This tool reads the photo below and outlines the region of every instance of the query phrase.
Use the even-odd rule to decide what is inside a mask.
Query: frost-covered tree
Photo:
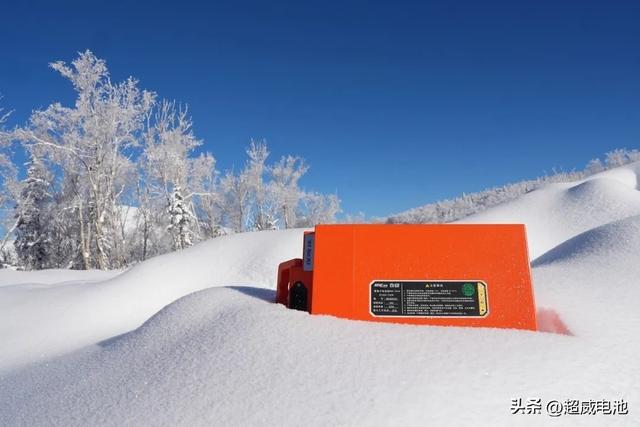
[[[626,150],[622,149],[617,149],[610,152],[606,153],[605,159],[605,163],[608,168],[612,168],[621,166],[628,163]]]
[[[158,107],[150,117],[150,122],[145,134],[145,145],[142,159],[146,183],[152,195],[161,197],[166,200],[171,193],[173,187],[178,186],[186,190],[191,169],[190,157],[195,149],[203,143],[195,137],[192,128],[192,121],[188,114],[187,108],[177,105],[172,101],[163,100]]]
[[[586,166],[585,171],[589,174],[595,174],[601,172],[605,170],[605,168],[600,159],[596,158],[589,161]]]
[[[191,160],[189,186],[192,192],[188,195],[190,200],[190,204],[198,219],[197,223],[199,238],[203,239],[217,237],[223,234],[223,210],[221,205],[222,199],[220,192],[218,180],[218,173],[215,166],[215,158],[209,153],[202,153],[201,155]]]
[[[279,212],[282,222],[282,226],[286,228],[296,227],[297,222],[298,205],[303,196],[303,192],[299,186],[299,181],[309,168],[301,158],[294,156],[283,156],[280,160],[270,167],[271,180],[269,186],[270,195]]]
[[[203,237],[213,237],[219,230],[215,189],[216,180],[215,159],[210,153],[203,153],[197,157],[193,157],[194,150],[203,143],[195,137],[192,128],[192,121],[188,114],[187,108],[178,105],[174,102],[164,100],[150,116],[145,136],[145,143],[141,161],[141,171],[146,187],[146,203],[155,212],[160,203],[170,201],[173,189],[180,187],[183,204],[193,213],[199,212],[203,217],[202,223],[194,218],[192,236]],[[153,227],[163,228],[167,226],[163,221],[163,216],[152,216]],[[162,238],[156,242],[157,246],[153,252],[161,253],[171,249],[163,247]]]
[[[234,175],[233,171],[228,171],[220,181],[220,188],[222,201],[221,203],[224,219],[230,228],[235,232],[241,232],[247,230],[247,216],[249,208],[251,189],[245,174]]]
[[[366,216],[363,212],[359,212],[355,214],[346,214],[344,218],[339,222],[346,224],[360,224],[370,222],[375,223],[379,223],[384,222],[379,218],[373,218],[368,222]]]
[[[4,126],[11,112],[6,112],[3,107],[0,107],[0,212],[9,212],[19,194],[19,190],[20,186],[17,177],[17,169],[11,159],[10,152],[10,146],[12,138],[12,133],[5,130]],[[6,245],[15,231],[16,223],[12,215],[3,215],[1,219],[6,231],[0,242],[0,253],[4,253]]]
[[[298,220],[297,227],[311,227],[317,224],[324,224],[335,223],[337,215],[341,211],[340,206],[340,201],[336,194],[331,194],[327,195],[314,192],[303,194],[302,201],[302,208]]]
[[[252,230],[271,229],[275,223],[270,211],[270,201],[265,176],[268,169],[266,163],[269,153],[266,142],[251,140],[246,152],[247,160],[244,167],[237,175],[232,171],[228,171],[220,181],[219,190],[219,202],[224,218],[233,231],[237,232]]]
[[[211,153],[196,153],[202,142],[194,136],[192,120],[186,108],[173,101],[156,102],[156,94],[141,89],[133,77],[121,82],[112,81],[105,62],[86,50],[69,64],[59,61],[49,65],[72,84],[76,95],[74,104],[67,106],[57,103],[33,112],[26,125],[7,133],[1,127],[6,115],[0,110],[0,208],[18,206],[12,215],[3,215],[4,227],[8,232],[0,245],[0,253],[8,241],[17,239],[23,253],[40,250],[38,245],[51,241],[46,257],[20,256],[25,268],[40,268],[44,263],[33,259],[46,258],[48,266],[81,269],[122,267],[158,254],[185,247],[197,241],[232,232],[294,227],[298,225],[332,221],[340,205],[336,197],[304,192],[298,184],[308,167],[296,156],[284,156],[274,164],[267,164],[269,153],[265,141],[252,140],[246,152],[247,160],[240,172],[229,171],[222,175],[217,172],[215,159]],[[7,148],[16,142],[35,159],[26,182],[20,183]],[[37,192],[35,173],[47,177],[47,201],[26,195]],[[53,214],[36,223],[35,207],[42,203],[48,205]],[[37,226],[46,227],[48,240],[35,239]]]
[[[156,223],[154,213],[152,207],[148,190],[142,184],[140,179],[136,187],[137,204],[137,212],[135,225],[137,232],[134,237],[133,241],[130,246],[132,252],[129,259],[136,260],[146,260],[152,252],[152,246],[157,246],[157,236],[154,232]]]
[[[4,126],[11,112],[7,112],[0,106],[0,182],[5,190],[0,192],[0,205],[4,205],[4,203],[12,197],[12,193],[7,191],[7,183],[11,182],[15,184],[16,169],[11,160],[8,149],[11,142],[11,133],[4,130]],[[0,100],[2,100],[1,95]]]
[[[170,218],[170,222],[168,229],[173,238],[174,246],[174,250],[183,249],[193,244],[191,227],[193,223],[194,217],[183,197],[181,186],[175,186],[171,194],[169,201],[168,212]]]
[[[269,230],[314,225],[321,222],[327,223],[336,221],[336,216],[340,209],[340,201],[336,196],[304,191],[298,183],[308,168],[301,158],[293,156],[284,156],[272,165],[267,163],[269,152],[265,141],[251,140],[246,152],[247,158],[244,168],[237,175],[230,171],[221,179],[219,187],[225,222],[236,232],[251,230]]]
[[[637,150],[617,149],[610,152],[606,153],[605,158],[605,164],[607,169],[622,166],[631,162],[640,161],[640,151]]]
[[[16,222],[14,248],[21,266],[27,270],[34,270],[46,268],[51,265],[52,245],[51,232],[50,228],[52,224],[51,215],[51,207],[52,197],[50,193],[50,174],[37,156],[33,156],[28,164],[27,176],[24,182],[16,208]]]
[[[137,80],[131,78],[119,83],[112,82],[104,60],[98,59],[91,51],[85,51],[69,65],[61,61],[52,63],[51,67],[72,83],[77,95],[74,107],[64,107],[57,103],[33,113],[26,127],[16,131],[15,135],[27,145],[38,147],[61,171],[66,182],[68,195],[65,201],[73,203],[68,207],[75,213],[78,226],[77,240],[83,267],[105,269],[118,266],[120,257],[114,241],[117,237],[117,225],[121,198],[128,191],[132,191],[127,172],[130,168],[129,156],[134,148],[138,146],[145,119],[154,102],[155,94],[139,89]]]
[[[272,201],[269,197],[265,180],[267,169],[266,161],[269,154],[265,140],[261,141],[251,140],[250,144],[246,152],[248,160],[244,170],[242,172],[243,178],[248,187],[250,201],[252,205],[252,211],[248,220],[250,224],[250,228],[256,230],[263,230],[274,229],[277,222]]]

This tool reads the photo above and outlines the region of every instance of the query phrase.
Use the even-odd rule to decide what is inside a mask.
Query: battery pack
[[[380,224],[317,225],[314,231],[304,233],[302,258],[281,262],[278,271],[276,301],[293,309],[307,311],[312,314],[329,315],[349,319],[383,322],[448,326],[492,327],[536,330],[536,312],[532,289],[525,228],[523,224],[448,224],[394,225]]]

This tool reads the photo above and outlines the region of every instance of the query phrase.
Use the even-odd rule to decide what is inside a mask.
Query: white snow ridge
[[[583,182],[551,185],[468,218],[464,222],[523,222],[527,225],[536,300],[543,323],[555,312],[572,335],[499,329],[414,326],[357,322],[293,311],[272,303],[277,263],[299,255],[303,230],[248,233],[218,238],[180,252],[151,259],[115,277],[69,272],[54,281],[43,279],[42,273],[0,272],[0,426],[161,425],[209,426],[214,425],[436,425],[458,426],[475,425],[640,425],[640,195],[638,163],[599,174]],[[626,400],[629,415],[561,416],[510,414],[511,398],[554,400]]]

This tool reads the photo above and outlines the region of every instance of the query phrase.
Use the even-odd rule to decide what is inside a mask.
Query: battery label
[[[313,271],[314,242],[315,238],[315,233],[309,233],[304,235],[303,261],[303,271]]]
[[[372,315],[377,316],[406,317],[485,317],[489,312],[487,283],[480,281],[393,281],[381,280],[372,282],[370,286],[370,310]]]

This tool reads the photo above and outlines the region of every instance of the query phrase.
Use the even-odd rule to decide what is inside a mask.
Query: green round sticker
[[[472,296],[474,295],[476,290],[474,285],[470,283],[465,283],[462,287],[462,291],[463,295],[468,296],[466,297]]]

